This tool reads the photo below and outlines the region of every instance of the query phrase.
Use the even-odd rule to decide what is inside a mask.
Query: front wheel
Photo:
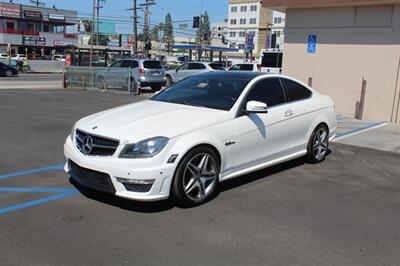
[[[166,87],[170,87],[173,83],[172,79],[168,74],[166,77]]]
[[[326,125],[321,124],[314,130],[313,134],[312,134],[307,147],[307,161],[311,163],[317,163],[322,162],[325,158],[328,152],[329,138],[329,131]]]
[[[6,70],[5,73],[6,77],[12,77],[13,74],[11,70]]]
[[[130,83],[130,93],[133,93],[135,95],[139,95],[141,92],[140,88],[137,81],[135,79],[131,78]]]
[[[174,178],[172,186],[172,194],[179,205],[186,207],[192,207],[204,203],[215,196],[217,191],[216,189],[218,182],[218,177],[220,169],[217,157],[214,151],[207,147],[200,147],[192,150],[187,153],[178,165]]]
[[[96,83],[98,89],[103,90],[107,90],[107,85],[105,80],[103,76],[99,76],[101,77],[98,77],[97,81],[97,85]]]

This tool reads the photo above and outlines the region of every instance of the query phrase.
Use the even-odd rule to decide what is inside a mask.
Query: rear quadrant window
[[[294,81],[287,79],[281,79],[283,85],[287,93],[288,99],[290,101],[296,101],[306,99],[310,97],[312,93],[311,91],[302,85]]]

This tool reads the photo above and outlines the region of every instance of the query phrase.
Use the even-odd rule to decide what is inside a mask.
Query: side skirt
[[[265,168],[284,162],[289,161],[293,159],[299,158],[307,154],[307,150],[306,149],[291,154],[280,157],[257,164],[249,167],[225,174],[226,175],[222,174],[220,176],[220,181],[224,181],[233,178],[252,172]]]

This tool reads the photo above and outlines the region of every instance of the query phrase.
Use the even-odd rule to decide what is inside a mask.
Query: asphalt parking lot
[[[190,209],[178,208],[169,202],[141,203],[119,199],[112,196],[91,191],[71,184],[67,175],[61,170],[64,160],[62,150],[63,143],[75,121],[82,117],[104,109],[145,99],[144,97],[83,91],[61,90],[1,90],[0,95],[0,265],[121,265],[286,265],[290,264],[315,265],[400,265],[400,154],[335,143],[331,145],[332,152],[323,163],[316,165],[304,164],[303,160],[297,160],[254,173],[223,183],[218,197],[205,205]]]

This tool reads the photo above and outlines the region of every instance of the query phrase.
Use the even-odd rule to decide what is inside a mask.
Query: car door
[[[203,72],[204,72],[208,71],[206,66],[204,64],[200,63],[188,63],[189,67],[187,74],[188,73],[187,77],[188,76],[189,76]]]
[[[176,71],[175,78],[174,82],[177,82],[187,77],[188,76],[188,72],[189,66],[188,64],[183,64],[183,65],[179,67]]]
[[[124,62],[123,60],[119,60],[119,61],[114,62],[111,66],[106,69],[102,70],[100,75],[102,75],[107,86],[108,87],[114,87],[116,82],[118,81],[118,77],[117,76],[120,71],[120,67],[121,69],[122,65]]]
[[[292,119],[296,120],[298,125],[297,129],[294,135],[293,142],[293,147],[298,150],[304,150],[308,143],[308,133],[311,126],[314,120],[315,116],[315,111],[319,108],[312,103],[312,91],[307,88],[299,83],[293,80],[285,78],[280,78],[281,82],[285,90],[287,96],[288,102],[288,110],[293,114]]]
[[[273,77],[267,77],[257,82],[248,92],[241,104],[240,110],[245,110],[247,102],[252,101],[259,101],[267,104],[268,108],[268,113],[249,113],[251,114],[242,113],[236,118],[235,161],[238,168],[245,168],[289,154],[292,147],[292,140],[297,127],[296,123],[287,112],[287,108],[286,97],[279,78]]]

